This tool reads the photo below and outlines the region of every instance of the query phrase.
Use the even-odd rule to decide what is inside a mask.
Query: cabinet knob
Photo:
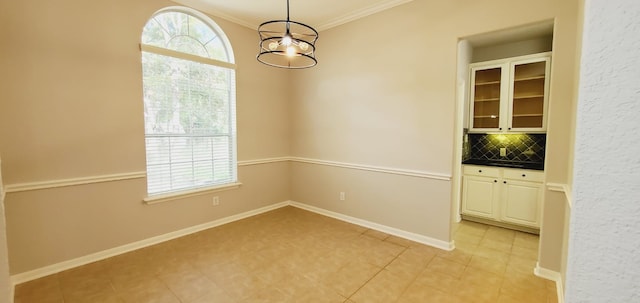
[[[494,180],[494,183],[497,183],[497,180]]]
[[[508,128],[508,130],[511,130],[513,128]]]
[[[522,177],[526,177],[526,174],[522,174]]]
[[[502,130],[502,128],[499,128],[499,130]]]
[[[507,181],[503,181],[504,184],[507,184]]]
[[[479,173],[482,173],[482,170],[478,170]]]

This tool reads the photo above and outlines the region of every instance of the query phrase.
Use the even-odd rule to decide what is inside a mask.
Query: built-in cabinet
[[[470,112],[469,127],[469,132],[546,132],[550,61],[550,53],[538,54],[485,62],[474,63],[470,65],[471,85],[469,103]]]
[[[469,165],[463,165],[463,173],[462,214],[487,220],[539,229],[540,225],[544,175],[542,171]]]

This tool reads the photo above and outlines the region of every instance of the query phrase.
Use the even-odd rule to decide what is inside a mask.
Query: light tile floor
[[[208,303],[291,302],[317,303],[420,302],[557,302],[555,284],[532,275],[537,257],[538,236],[465,221],[454,226],[457,250],[448,252],[291,207],[287,207],[160,244],[18,285],[15,297],[15,303],[83,302],[92,303],[154,302]]]

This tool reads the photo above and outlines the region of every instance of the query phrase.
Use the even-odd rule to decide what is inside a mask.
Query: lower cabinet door
[[[471,176],[463,176],[463,183],[462,213],[465,214],[492,219],[498,219],[498,215],[497,206],[499,195],[497,179],[495,178]]]
[[[541,183],[505,180],[502,185],[502,213],[501,220],[507,222],[538,228],[540,227],[540,219],[542,195],[543,193]]]

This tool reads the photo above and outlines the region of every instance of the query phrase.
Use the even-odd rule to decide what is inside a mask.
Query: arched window
[[[147,189],[150,196],[225,185],[237,182],[235,103],[235,67],[232,49],[222,30],[206,16],[185,8],[168,8],[155,13],[144,27],[141,42],[143,77],[147,180]]]

